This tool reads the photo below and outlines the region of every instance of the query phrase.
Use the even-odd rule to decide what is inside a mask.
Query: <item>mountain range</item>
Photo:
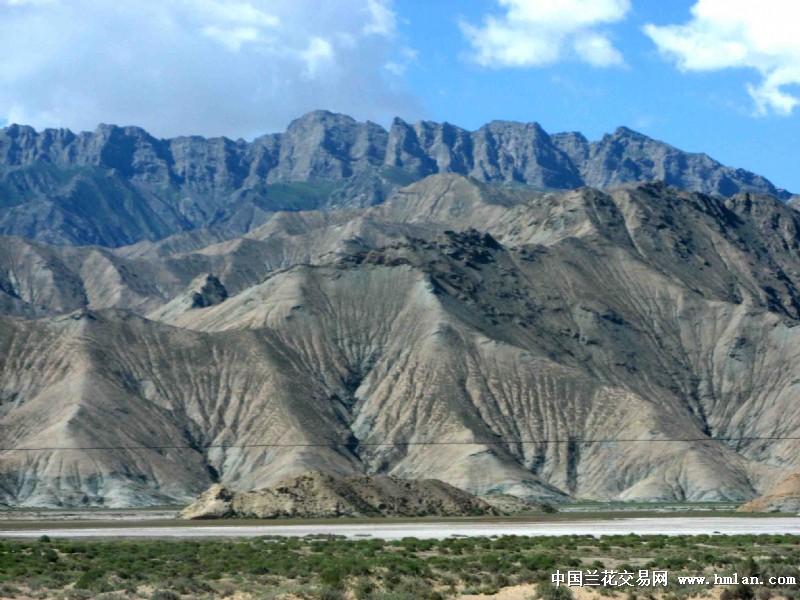
[[[271,165],[254,176],[267,200],[279,188],[287,211],[271,205],[250,221],[220,220],[176,229],[136,229],[142,222],[105,213],[110,205],[150,211],[131,196],[81,196],[97,212],[76,211],[92,228],[60,220],[61,229],[39,222],[23,236],[0,236],[0,503],[30,506],[131,506],[185,502],[216,482],[238,492],[266,487],[309,470],[337,477],[384,474],[409,479],[436,478],[474,494],[507,493],[531,499],[742,500],[754,498],[800,467],[800,417],[794,409],[800,382],[800,216],[766,180],[623,130],[591,144],[576,134],[548,136],[537,125],[491,124],[472,134],[447,126],[395,124],[390,131],[319,111],[296,121],[285,134],[250,143],[184,138],[183,144],[220,150],[217,157],[246,156],[274,144]],[[14,152],[6,139],[2,140],[6,181],[30,181],[31,195],[3,196],[5,224],[19,225],[42,206],[62,207],[56,184],[106,177],[156,204],[157,189],[176,194],[157,206],[185,208],[192,193],[230,216],[249,203],[233,169],[198,169],[181,180],[176,140],[104,149],[98,134],[38,133],[16,127]],[[119,234],[85,245],[78,240],[112,229]],[[626,163],[651,166],[634,182]],[[146,168],[151,152],[164,159],[164,170]],[[303,194],[324,184],[336,189],[324,197]],[[145,134],[141,130],[113,129],[122,140]],[[380,179],[382,196],[358,194]],[[146,239],[121,246],[134,231]]]
[[[593,143],[577,132],[550,135],[536,123],[494,121],[473,132],[445,123],[421,122],[411,125],[396,118],[388,131],[373,122],[360,123],[345,115],[316,110],[292,122],[284,133],[260,136],[251,142],[221,138],[182,137],[166,140],[153,137],[141,128],[101,125],[92,133],[73,133],[65,129],[37,131],[15,124],[0,130],[0,234],[18,236],[58,245],[96,245],[115,247],[147,240],[153,241],[184,231],[208,229],[223,237],[239,236],[263,224],[276,211],[363,207],[379,204],[400,187],[434,174],[455,173],[493,184],[562,190],[586,186],[601,188],[632,182],[658,180],[684,189],[727,196],[743,191],[763,192],[787,201],[792,195],[752,172],[726,167],[703,154],[687,153],[623,127]]]

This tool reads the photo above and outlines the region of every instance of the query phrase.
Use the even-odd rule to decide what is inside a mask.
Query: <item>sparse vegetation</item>
[[[249,540],[149,541],[85,541],[57,540],[28,542],[0,541],[0,595],[5,598],[25,597],[96,598],[120,597],[162,600],[223,597],[239,590],[260,598],[278,598],[290,593],[310,599],[388,600],[392,599],[439,600],[472,594],[492,594],[511,585],[538,584],[536,597],[542,600],[571,600],[571,589],[550,584],[555,570],[613,569],[634,572],[640,569],[670,570],[669,587],[597,588],[602,594],[645,598],[654,593],[675,599],[699,595],[709,586],[678,586],[677,575],[732,574],[762,577],[765,586],[732,585],[723,589],[723,600],[766,600],[772,596],[796,597],[796,586],[776,587],[767,584],[769,576],[793,576],[800,582],[800,540],[795,536],[710,536],[680,537],[627,535],[603,537],[569,536],[546,538],[507,536],[491,538],[450,538],[442,540],[350,540],[334,536],[295,538],[268,537]]]

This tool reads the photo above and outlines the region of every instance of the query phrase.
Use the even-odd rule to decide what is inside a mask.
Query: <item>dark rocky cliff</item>
[[[744,190],[765,193],[787,200],[792,196],[756,174],[722,165],[705,155],[687,153],[623,127],[594,143],[577,133],[549,135],[536,123],[493,121],[473,133],[447,123],[421,122],[412,125],[396,118],[388,131],[371,122],[361,123],[345,115],[316,110],[292,122],[285,133],[265,135],[250,142],[221,138],[183,137],[159,140],[140,128],[101,125],[93,132],[76,134],[64,129],[38,131],[14,124],[0,131],[0,234],[20,236],[61,245],[95,244],[112,247],[161,238],[183,231],[207,227],[227,236],[239,235],[261,224],[273,211],[367,206],[380,203],[396,188],[435,173],[456,173],[494,184],[530,186],[541,189],[574,189],[585,185],[602,188],[629,182],[659,180],[692,191],[729,196]]]

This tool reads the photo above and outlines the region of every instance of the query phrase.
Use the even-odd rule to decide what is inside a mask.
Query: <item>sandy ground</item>
[[[479,594],[471,595],[463,594],[456,596],[454,600],[535,600],[537,596],[537,584],[521,584],[500,589],[496,594]],[[611,596],[601,594],[596,588],[588,587],[569,587],[576,600],[609,600],[609,598],[616,598],[620,600],[626,597],[627,593],[622,587]],[[724,587],[720,586],[710,586],[699,595],[689,596],[685,600],[693,600],[701,598],[708,600],[718,600]],[[255,600],[260,597],[247,592],[235,591],[230,595],[224,596],[229,600]],[[28,596],[21,595],[15,596],[15,600],[54,600],[62,596],[51,596],[44,599],[40,594]],[[675,591],[675,586],[654,589],[655,598],[662,598],[671,591]],[[299,596],[292,594],[287,594],[280,597],[281,600],[302,600],[304,596]],[[139,592],[147,595],[157,588],[140,588]],[[771,600],[786,600],[783,596],[774,595]],[[347,600],[355,600],[351,591],[346,594]],[[8,600],[6,596],[0,595],[0,600]],[[640,596],[643,591],[639,590]]]
[[[457,600],[526,600],[535,598],[536,594],[536,585],[532,584],[524,584],[526,585],[511,586],[500,590],[497,594],[491,595],[484,594],[472,595],[459,595]]]
[[[527,584],[504,588],[494,595],[463,595],[458,597],[458,600],[532,600],[536,598],[536,585],[532,584]],[[608,600],[610,596],[604,596],[593,588],[579,587],[571,587],[572,594],[576,600]],[[685,600],[691,600],[697,598],[703,598],[707,600],[714,600],[718,599],[722,591],[722,587],[709,587],[705,593],[697,596],[690,596]],[[614,597],[621,599],[625,597],[626,593],[624,590],[620,590]],[[780,600],[780,596],[773,596],[771,600]],[[668,593],[669,588],[665,589]]]

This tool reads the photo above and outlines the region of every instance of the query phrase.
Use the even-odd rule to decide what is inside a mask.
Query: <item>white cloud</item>
[[[594,66],[601,67],[605,67],[623,63],[622,55],[613,46],[608,38],[594,33],[590,33],[576,38],[573,45],[576,52],[584,61]]]
[[[217,41],[228,49],[234,51],[239,51],[244,43],[258,41],[261,37],[259,29],[255,27],[245,27],[223,28],[213,25],[203,27],[202,31],[205,35]]]
[[[415,119],[423,112],[417,99],[405,91],[400,74],[385,68],[386,63],[407,60],[396,34],[396,19],[390,0],[145,0],[114,2],[102,0],[0,0],[0,119],[42,127],[68,127],[75,130],[92,130],[99,122],[141,125],[160,137],[192,133],[249,137],[266,131],[279,131],[293,118],[316,108],[345,112],[358,118],[386,122],[396,114]]]
[[[410,47],[403,47],[400,51],[398,59],[387,62],[384,66],[385,69],[396,76],[402,76],[408,69],[412,65],[418,62],[419,55],[419,51]]]
[[[194,0],[190,2],[186,0],[182,0],[185,5],[192,5],[208,17],[224,22],[247,24],[262,27],[274,27],[280,24],[280,19],[274,14],[258,8],[251,3],[219,0]]]
[[[41,5],[54,4],[58,2],[58,0],[3,0],[0,4],[4,4],[10,7],[18,7],[34,5]]]
[[[319,73],[322,68],[331,66],[334,60],[334,52],[333,47],[329,41],[319,37],[315,37],[310,40],[308,47],[305,51],[301,52],[302,57],[305,62],[305,75],[310,78],[314,78]]]
[[[370,19],[363,29],[364,33],[390,36],[394,34],[397,26],[396,15],[386,0],[367,0],[367,5],[366,9],[369,15]]]
[[[623,57],[613,45],[608,33],[599,27],[622,21],[630,10],[630,0],[497,0],[506,12],[501,16],[487,15],[480,27],[465,22],[461,24],[462,31],[472,47],[471,59],[481,65],[489,67],[535,67],[546,66],[568,58],[580,60],[595,66],[604,67],[623,64]]]
[[[207,19],[212,20],[213,24],[204,26],[201,31],[207,36],[217,41],[231,51],[239,51],[244,43],[257,42],[263,40],[265,33],[275,28],[280,24],[280,20],[276,15],[270,14],[257,8],[250,3],[224,2],[217,0],[195,0],[195,9]]]
[[[683,25],[658,26],[651,24],[645,25],[645,32],[656,44],[663,55],[675,61],[679,69],[686,71],[711,71],[734,68],[754,69],[762,76],[759,84],[746,86],[759,114],[775,113],[789,116],[800,101],[796,92],[786,88],[800,84],[800,38],[797,34],[796,25],[800,16],[800,4],[783,0],[698,0],[691,10],[692,19]]]

